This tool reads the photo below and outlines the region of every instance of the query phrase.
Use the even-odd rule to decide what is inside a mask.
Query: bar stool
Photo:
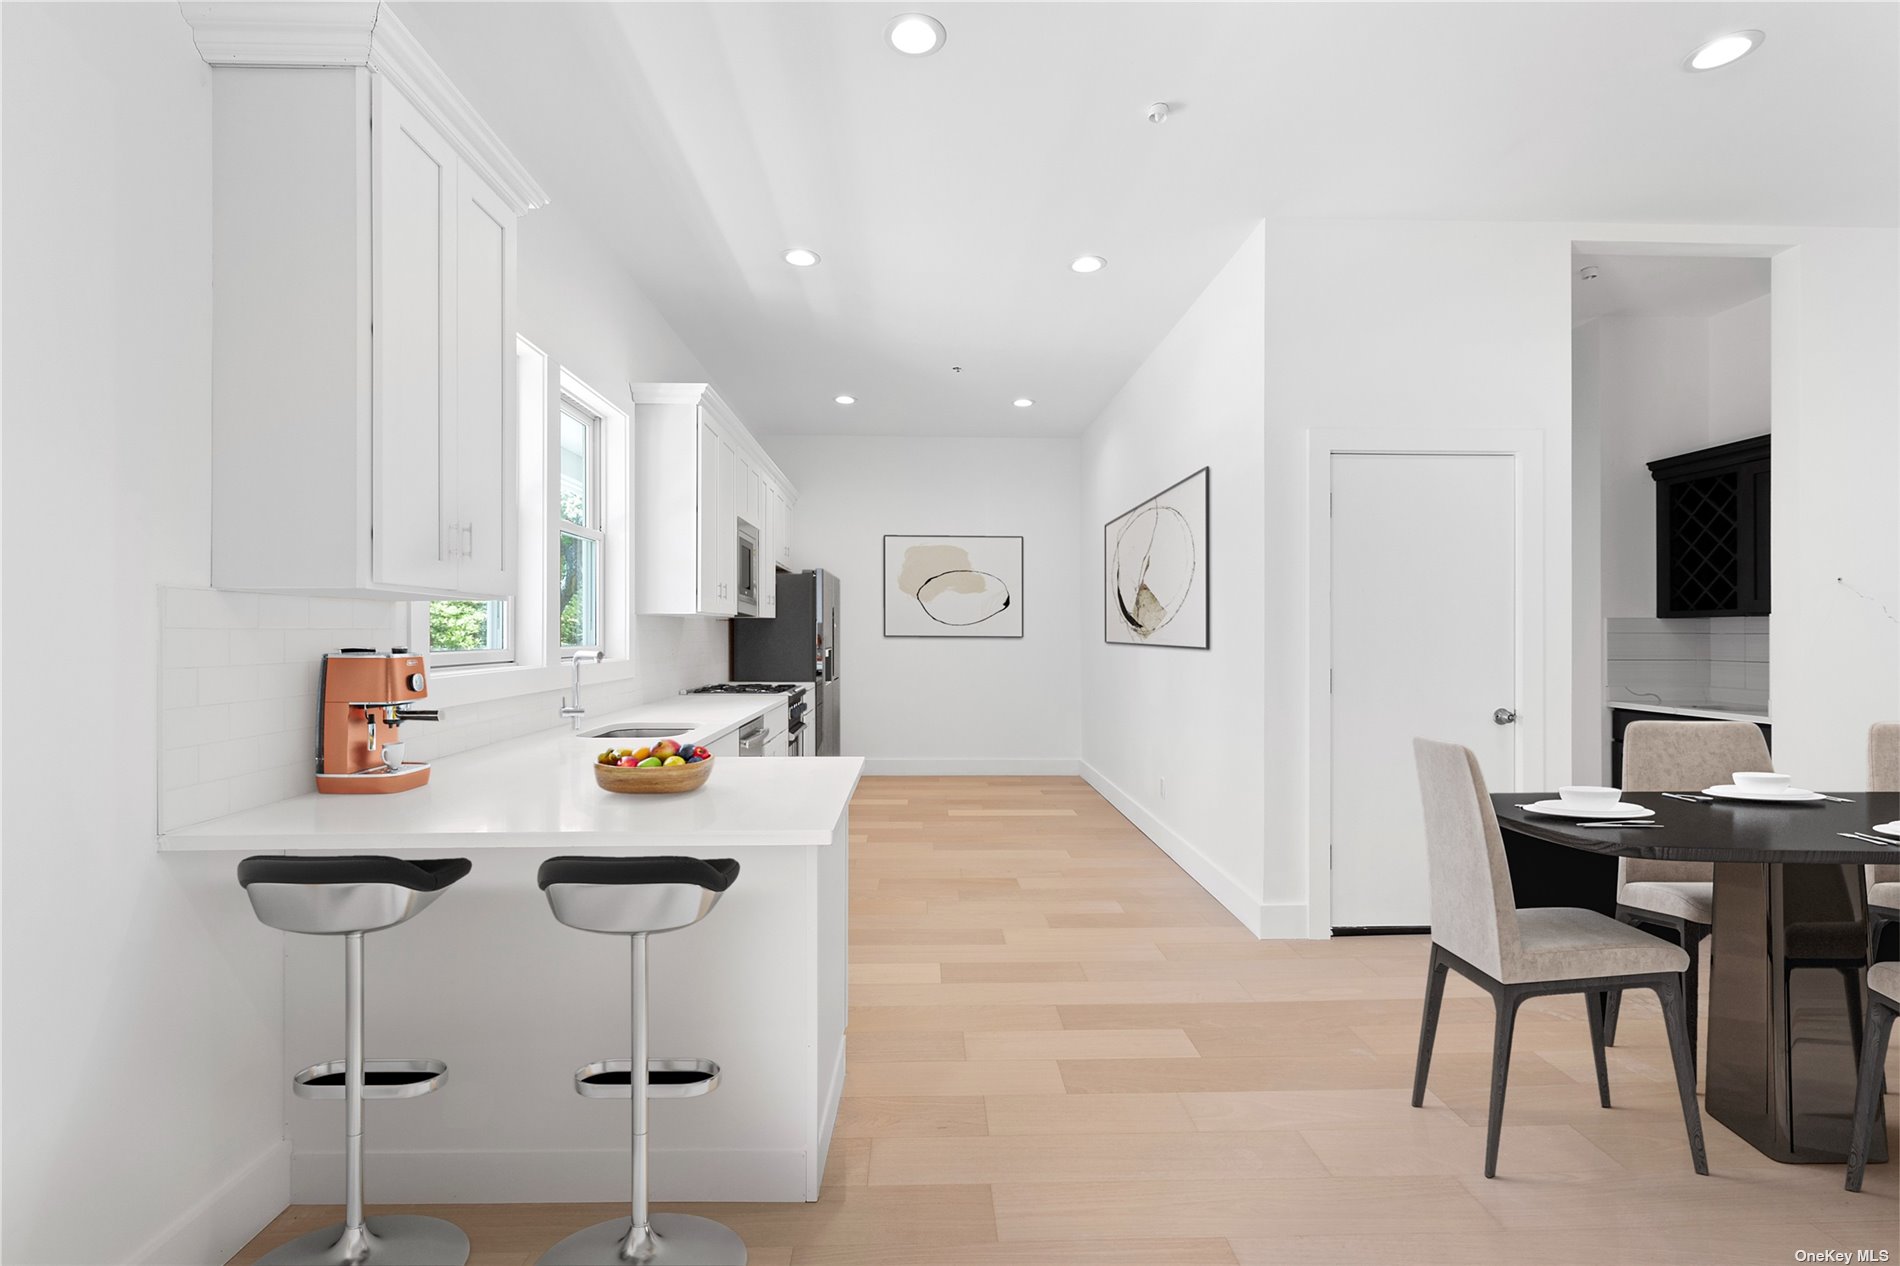
[[[540,1259],[541,1266],[626,1266],[627,1262],[671,1266],[744,1266],[748,1253],[739,1235],[719,1222],[683,1214],[650,1214],[648,1204],[649,1099],[689,1097],[707,1093],[717,1085],[720,1068],[710,1060],[653,1060],[648,1056],[647,939],[650,934],[686,928],[706,917],[737,877],[740,866],[730,858],[565,856],[549,859],[539,867],[538,880],[558,921],[578,930],[628,936],[631,943],[631,1059],[598,1061],[575,1071],[575,1090],[586,1098],[632,1098],[632,1216],[594,1225],[562,1240]]]
[[[296,1238],[261,1259],[258,1266],[463,1266],[469,1255],[469,1239],[459,1227],[442,1219],[409,1215],[384,1215],[365,1219],[363,1208],[363,1100],[413,1098],[439,1089],[446,1077],[446,1063],[430,1059],[364,1059],[363,934],[395,926],[417,915],[472,868],[467,858],[447,858],[412,861],[383,856],[252,856],[239,863],[236,874],[261,922],[287,932],[344,937],[345,991],[345,1057],[308,1066],[293,1077],[293,1092],[304,1099],[341,1099],[345,1105],[345,1221]]]

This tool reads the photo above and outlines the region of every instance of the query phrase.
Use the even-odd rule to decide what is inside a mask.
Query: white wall
[[[1093,590],[1077,569],[1081,444],[1061,439],[954,439],[766,436],[763,443],[799,491],[793,554],[798,568],[822,567],[837,574],[841,587],[842,751],[867,758],[870,773],[1074,773],[1081,750],[1080,681],[1074,646]],[[882,637],[882,538],[886,533],[1022,535],[1024,539],[1023,638],[1015,639]]]
[[[1257,228],[1083,436],[1082,502],[1075,564],[1085,594],[1080,632],[1084,775],[1246,925],[1271,935],[1300,934],[1304,918],[1288,923],[1284,911],[1263,909],[1284,896],[1263,894],[1262,876],[1267,834],[1262,767],[1288,759],[1297,749],[1268,753],[1263,625],[1278,598],[1258,552],[1266,533],[1262,327],[1268,280],[1264,230]],[[1210,469],[1210,650],[1105,645],[1102,623],[1103,527],[1110,519],[1204,466]]]
[[[1598,398],[1603,541],[1601,586],[1603,618],[1656,615],[1655,483],[1646,466],[1651,461],[1711,446],[1709,415],[1710,321],[1692,313],[1618,314],[1598,318]]]
[[[1605,627],[1601,611],[1602,575],[1604,567],[1601,428],[1599,378],[1601,342],[1599,322],[1592,320],[1573,327],[1571,343],[1573,524],[1572,551],[1573,590],[1577,598],[1573,613],[1572,662],[1572,761],[1569,777],[1586,786],[1605,783],[1609,724],[1606,711],[1593,702],[1602,698],[1605,675]]]
[[[232,879],[230,859],[162,857],[155,850],[159,584],[208,582],[211,292],[210,76],[175,5],[4,5],[4,96],[4,543],[4,861],[4,1261],[24,1264],[223,1260],[284,1204],[288,1153],[281,1141],[281,935],[257,925]]]
[[[1900,457],[1895,238],[1891,230],[1532,223],[1510,224],[1356,222],[1268,225],[1266,260],[1266,553],[1269,601],[1263,631],[1268,802],[1277,806],[1264,865],[1264,900],[1298,900],[1307,889],[1305,701],[1308,646],[1305,430],[1315,426],[1527,428],[1546,432],[1544,487],[1532,490],[1544,536],[1545,697],[1541,715],[1524,714],[1521,724],[1542,726],[1545,768],[1523,770],[1525,787],[1553,786],[1570,776],[1573,743],[1570,280],[1572,243],[1685,243],[1691,249],[1773,250],[1771,312],[1777,331],[1771,387],[1776,439],[1774,679],[1777,763],[1821,784],[1852,787],[1863,778],[1866,726],[1900,714],[1900,626],[1881,610],[1900,611]],[[1837,577],[1872,596],[1858,598]]]
[[[1708,318],[1708,416],[1710,444],[1721,444],[1766,433],[1770,430],[1770,296],[1766,295]]]

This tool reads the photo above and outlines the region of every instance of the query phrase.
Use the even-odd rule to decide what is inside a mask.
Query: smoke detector
[[[1579,270],[1578,276],[1581,281],[1592,281],[1597,279],[1600,275],[1600,269],[1595,266],[1585,266]]]

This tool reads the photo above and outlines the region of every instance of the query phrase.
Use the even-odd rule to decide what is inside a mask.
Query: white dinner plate
[[[1780,803],[1800,803],[1825,800],[1826,796],[1819,792],[1796,788],[1766,792],[1749,791],[1733,785],[1722,785],[1705,788],[1703,794],[1726,800]]]
[[[1548,816],[1577,819],[1625,819],[1652,816],[1656,810],[1640,805],[1621,802],[1605,806],[1582,806],[1559,800],[1543,800],[1523,806],[1527,811]]]
[[[1886,824],[1876,825],[1872,828],[1874,832],[1884,835],[1900,837],[1900,819]]]

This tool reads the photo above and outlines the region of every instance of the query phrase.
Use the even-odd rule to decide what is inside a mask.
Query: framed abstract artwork
[[[884,636],[893,637],[1022,638],[1023,538],[1019,536],[973,536],[888,535],[884,536]]]
[[[1104,559],[1105,639],[1108,643],[1202,649],[1210,646],[1209,501],[1210,470],[1206,466],[1105,524]]]

